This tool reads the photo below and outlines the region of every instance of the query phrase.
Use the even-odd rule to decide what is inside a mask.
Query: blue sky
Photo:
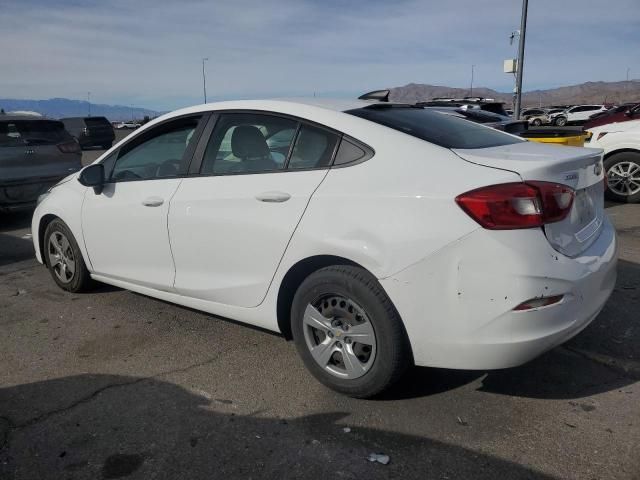
[[[515,56],[516,46],[509,46],[508,35],[519,27],[521,0],[272,0],[186,0],[169,2],[161,0],[0,0],[0,97],[38,99],[56,97],[84,99],[90,90],[92,102],[141,106],[164,110],[202,102],[201,57],[206,57],[208,100],[302,95],[349,96],[369,90],[413,82],[468,87],[471,67],[475,63],[475,85],[510,91],[513,85],[512,76],[502,73],[502,60]],[[640,0],[530,0],[524,87],[528,90],[599,80],[624,80],[629,67],[631,78],[640,78]]]

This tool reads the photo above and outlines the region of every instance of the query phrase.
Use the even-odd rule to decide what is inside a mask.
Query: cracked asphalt
[[[279,336],[122,290],[105,286],[88,294],[69,294],[57,288],[45,268],[33,261],[28,213],[0,216],[0,479],[83,479],[116,478],[139,479],[289,478],[552,479],[640,479],[640,205],[610,204],[607,209],[618,229],[621,257],[617,288],[600,316],[574,340],[521,367],[504,371],[477,372],[416,368],[391,392],[378,400],[353,400],[328,391],[307,374],[293,347]],[[389,465],[368,462],[370,452],[390,455]]]

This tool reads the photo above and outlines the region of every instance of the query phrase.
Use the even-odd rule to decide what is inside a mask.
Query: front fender
[[[59,218],[66,224],[71,231],[80,249],[87,268],[91,271],[92,267],[90,261],[84,240],[81,218],[82,206],[87,188],[81,185],[74,178],[69,181],[54,187],[35,209],[32,219],[32,238],[37,262],[44,263],[42,251],[43,237],[46,226],[53,218]]]

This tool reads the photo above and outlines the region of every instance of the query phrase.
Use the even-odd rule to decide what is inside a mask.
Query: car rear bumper
[[[497,231],[479,230],[395,275],[380,280],[402,317],[410,339],[416,365],[462,369],[495,369],[517,366],[568,340],[585,328],[600,312],[614,288],[616,277],[617,248],[615,230],[607,218],[598,239],[575,259],[567,257],[552,249],[541,230]],[[524,311],[513,311],[516,306],[530,299],[563,295],[560,303]]]

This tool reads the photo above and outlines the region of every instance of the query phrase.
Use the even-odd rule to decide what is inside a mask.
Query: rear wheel
[[[402,375],[411,362],[410,345],[400,317],[389,299],[376,279],[362,268],[349,266],[330,266],[314,272],[301,285],[295,295],[291,311],[292,331],[295,344],[306,366],[318,380],[333,390],[358,398],[372,397],[393,385]]]
[[[60,288],[72,292],[79,292],[89,289],[94,283],[90,276],[77,243],[69,228],[62,220],[57,219],[50,222],[45,231],[42,254],[44,261],[54,280]]]
[[[566,126],[567,122],[568,121],[566,117],[560,116],[562,117],[557,117],[555,121],[555,125],[560,126]]]
[[[605,160],[604,164],[607,176],[608,186],[606,194],[609,199],[616,201],[628,203],[636,203],[640,202],[640,152],[622,152],[610,156]]]
[[[542,122],[539,118],[536,118],[532,120],[531,124],[534,126],[541,126]]]

